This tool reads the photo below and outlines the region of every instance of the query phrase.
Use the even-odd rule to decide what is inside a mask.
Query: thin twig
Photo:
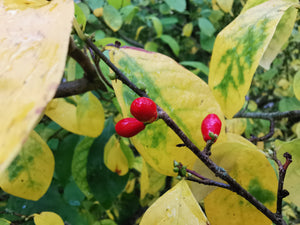
[[[265,215],[273,222],[277,225],[286,225],[285,221],[272,212],[253,196],[247,191],[238,183],[222,168],[218,166],[205,154],[201,152],[201,151],[186,135],[178,126],[161,107],[157,106],[158,113],[160,118],[172,129],[183,142],[206,166],[218,177],[219,177],[225,181],[230,185],[230,190],[236,193],[241,196],[247,200],[260,211]],[[137,94],[144,97],[148,97],[146,93],[141,90],[126,77],[106,56],[93,44],[91,40],[87,39],[86,41],[87,45],[93,49],[95,53],[99,55],[99,56],[116,74],[117,78],[130,88]]]
[[[195,171],[188,169],[186,169],[186,171],[195,177],[188,176],[186,179],[191,181],[207,185],[220,187],[223,188],[231,190],[230,189],[230,185],[223,183],[212,180],[202,176]],[[195,178],[196,177],[198,178]]]
[[[278,112],[263,113],[261,112],[249,112],[245,113],[239,112],[236,114],[235,114],[234,118],[253,118],[264,119],[268,120],[272,119],[276,120],[284,118],[300,118],[300,110],[292,110],[294,111]]]
[[[269,119],[270,122],[269,133],[268,133],[265,135],[261,137],[256,137],[254,136],[249,139],[251,142],[255,144],[260,141],[265,141],[272,137],[274,135],[275,129],[275,124],[274,119]]]
[[[89,48],[90,53],[94,63],[96,70],[99,75],[100,80],[101,80],[108,86],[112,89],[113,89],[113,86],[111,84],[106,78],[102,72],[99,66],[99,64],[100,60],[98,59],[97,58],[93,53],[91,49]]]
[[[289,194],[289,192],[287,190],[283,189],[284,181],[286,173],[286,171],[288,167],[292,161],[292,156],[288,153],[287,152],[283,155],[285,158],[286,159],[285,164],[282,164],[280,160],[277,158],[276,151],[274,151],[273,154],[273,160],[277,163],[279,172],[278,186],[277,195],[277,206],[276,215],[281,218],[282,218],[282,204],[283,198],[287,197]]]
[[[223,183],[218,182],[211,180],[203,180],[192,177],[186,177],[185,179],[201,184],[212,186],[214,186],[226,189],[231,190],[231,189],[230,185]]]
[[[92,82],[99,79],[98,78],[97,72],[95,68],[95,67],[91,62],[89,57],[85,54],[78,48],[77,47],[72,38],[70,38],[69,45],[68,55],[69,55],[82,67],[85,72],[84,76],[85,76],[86,79]],[[98,88],[104,91],[106,91],[106,88],[104,84],[101,80],[99,83],[98,81]]]

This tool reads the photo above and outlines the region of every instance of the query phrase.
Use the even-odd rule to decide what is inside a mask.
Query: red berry
[[[121,120],[115,125],[115,129],[117,133],[118,134],[123,137],[130,137],[134,136],[144,129],[145,127],[144,123],[143,123],[138,120],[134,118],[125,118]]]
[[[139,97],[132,102],[130,109],[132,115],[137,119],[142,122],[147,123],[151,123],[157,119],[157,109],[156,105],[151,99],[144,97]]]
[[[201,129],[204,140],[207,142],[207,141],[212,139],[212,138],[209,134],[210,132],[214,134],[215,135],[217,135],[215,139],[216,142],[217,137],[219,134],[221,129],[222,123],[218,116],[215,114],[210,114],[206,116],[202,122]]]

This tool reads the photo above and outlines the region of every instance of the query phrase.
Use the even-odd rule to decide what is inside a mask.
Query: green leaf
[[[145,50],[150,51],[157,52],[158,46],[158,44],[154,42],[146,42],[145,46],[144,47]]]
[[[45,195],[41,199],[37,201],[31,201],[11,196],[8,201],[7,208],[12,211],[23,215],[30,215],[36,213],[36,212],[49,211],[53,212],[57,214],[64,220],[73,225],[90,225],[85,217],[80,215],[80,212],[73,206],[67,204],[61,195],[59,191],[60,191],[61,187],[52,184]]]
[[[92,10],[94,10],[98,8],[100,8],[104,6],[104,0],[85,0],[85,1],[89,6]]]
[[[75,5],[75,17],[79,25],[80,24],[82,27],[83,32],[85,30],[86,22],[87,20],[85,15],[83,11],[80,6],[77,5],[77,4],[73,4]]]
[[[72,164],[71,171],[72,169],[72,175],[77,185],[89,200],[93,196],[90,190],[87,180],[87,162],[88,158],[89,150],[94,141],[94,138],[86,137],[80,141],[76,147],[73,155]]]
[[[279,103],[279,111],[284,112],[284,111],[299,110],[300,108],[300,101],[296,98],[293,97],[289,98],[282,98]]]
[[[8,193],[12,195],[17,196],[21,198],[32,200],[37,200],[41,198],[46,192],[51,182],[54,170],[54,158],[52,152],[42,138],[33,130],[25,143],[22,148],[19,154],[1,176],[0,179],[0,185],[3,190]]]
[[[186,0],[165,0],[165,1],[172,10],[175,10],[179,12],[184,12],[186,8]]]
[[[177,42],[174,38],[168,35],[161,35],[160,38],[164,43],[168,44],[171,49],[172,49],[173,53],[177,56],[179,55],[180,47]]]
[[[101,220],[99,225],[117,225],[113,220],[107,219],[103,219],[105,220]]]
[[[201,48],[205,50],[206,51],[211,52],[213,49],[215,41],[215,37],[214,36],[210,37],[203,33],[200,33],[200,40]]]
[[[205,74],[208,75],[209,71],[209,69],[204,63],[193,61],[183,61],[179,63],[184,66],[190,66],[198,69]]]
[[[219,106],[216,102],[207,84],[194,74],[167,56],[157,53],[145,51],[144,49],[132,48],[128,47],[119,49],[114,47],[109,47],[110,51],[110,58],[117,67],[126,74],[131,81],[136,84],[140,82],[144,83],[148,94],[157,104],[161,106],[199,148],[204,147],[205,143],[202,137],[200,126],[203,119],[209,113],[214,113],[218,114],[224,124],[225,122]],[[153,123],[146,126],[145,130],[134,136],[131,140],[146,162],[159,172],[163,174],[171,176],[176,175],[173,171],[173,160],[181,161],[184,165],[192,166],[194,162],[195,158],[194,154],[190,151],[175,147],[182,142],[167,125],[162,120],[158,120]],[[126,117],[130,115],[130,105],[137,96],[134,92],[120,82],[112,82],[123,116]],[[218,140],[221,142],[224,135],[224,126]]]
[[[103,17],[105,22],[114,32],[118,31],[121,27],[123,22],[122,17],[118,10],[112,6],[110,5],[105,5],[103,9]]]
[[[124,189],[128,180],[128,175],[123,176],[119,176],[115,173],[106,168],[103,157],[104,153],[104,148],[109,139],[115,132],[113,122],[111,117],[106,122],[105,128],[102,134],[97,138],[95,140],[90,149],[88,157],[87,170],[87,178],[90,189],[95,198],[96,198],[105,209],[109,209],[117,197]]]
[[[207,19],[205,18],[199,18],[198,21],[198,25],[201,31],[201,33],[202,33],[209,37],[213,36],[213,35],[215,31],[215,29],[211,22]]]
[[[120,12],[122,16],[123,20],[125,24],[131,24],[132,21],[135,16],[139,10],[139,8],[135,6],[131,5],[128,5],[128,6],[121,8]]]
[[[275,141],[275,145],[277,149],[277,155],[282,164],[284,164],[286,160],[282,155],[286,152],[291,153],[293,162],[288,167],[284,183],[284,189],[288,190],[290,194],[288,197],[289,201],[290,200],[294,203],[299,207],[300,205],[300,198],[299,194],[300,188],[300,156],[300,139],[295,139],[295,140],[288,142],[284,142],[277,140]]]
[[[68,204],[72,206],[80,206],[82,201],[84,200],[85,196],[81,191],[76,184],[73,179],[65,186],[64,190],[63,197]]]
[[[153,16],[151,16],[150,19],[152,20],[153,24],[154,27],[157,34],[157,37],[160,37],[161,36],[163,32],[163,28],[161,23],[159,19],[157,17]]]
[[[77,135],[71,134],[67,136],[59,143],[58,149],[54,152],[55,162],[55,173],[56,177],[61,183],[65,185],[68,181],[70,176],[71,176],[71,168],[72,160],[75,148],[79,140],[79,136]]]
[[[245,96],[248,92],[255,71],[275,32],[276,28],[284,13],[287,10],[295,5],[292,1],[279,0],[275,1],[269,1],[251,8],[240,15],[217,35],[210,65],[209,85],[226,116],[230,118],[241,109],[245,101]]]
[[[10,225],[11,223],[11,221],[9,221],[3,218],[0,218],[0,225]]]
[[[125,7],[131,4],[131,0],[107,0],[108,4],[112,6],[118,10],[119,9],[123,7]]]

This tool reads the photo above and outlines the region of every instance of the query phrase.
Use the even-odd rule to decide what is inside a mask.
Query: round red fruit
[[[210,114],[206,116],[202,122],[201,129],[204,140],[207,142],[207,141],[212,139],[210,133],[214,135],[216,135],[214,140],[215,142],[217,138],[220,133],[222,125],[222,123],[218,116],[215,114]]]
[[[145,127],[144,123],[141,122],[135,118],[125,118],[121,120],[115,125],[115,129],[117,133],[118,134],[123,137],[127,137],[128,138],[134,136],[144,129]]]
[[[132,115],[137,119],[142,122],[147,123],[151,123],[157,119],[157,108],[155,102],[148,98],[144,97],[139,97],[132,102],[130,109]]]

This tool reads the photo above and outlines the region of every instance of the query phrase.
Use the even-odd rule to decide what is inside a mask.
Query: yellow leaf
[[[35,0],[30,1],[20,0],[0,0],[0,93],[1,105],[6,107],[0,107],[1,122],[0,137],[0,173],[5,170],[18,153],[29,134],[34,127],[47,104],[53,97],[60,82],[63,73],[68,46],[69,36],[71,29],[71,24],[74,14],[74,4],[72,0],[54,0],[50,1],[42,0],[41,1]]]
[[[279,160],[284,164],[286,160],[282,155],[286,152],[291,153],[293,162],[288,167],[284,183],[284,189],[288,190],[290,194],[288,197],[291,201],[299,207],[300,205],[300,197],[298,193],[299,193],[300,189],[300,182],[299,184],[300,178],[300,151],[299,153],[300,145],[300,140],[299,138],[289,142],[284,142],[277,140],[275,141],[275,145],[277,149],[277,155]]]
[[[211,159],[219,166],[223,168],[238,182],[249,191],[251,188],[250,184],[254,184],[261,193],[264,194],[266,199],[264,199],[254,193],[256,197],[265,202],[262,203],[272,203],[268,205],[273,209],[275,206],[276,201],[275,195],[277,187],[277,179],[274,171],[271,165],[262,152],[257,149],[257,147],[246,139],[236,134],[227,133],[227,141],[225,142],[213,145]],[[201,201],[216,188],[197,184],[199,183],[191,183],[191,188],[197,200]],[[216,177],[201,161],[197,161],[194,167],[194,170],[203,176],[208,178],[222,182],[222,180]],[[242,207],[241,211],[246,210]],[[261,185],[258,188],[257,184]]]
[[[152,205],[148,209],[145,213],[139,225],[172,225],[176,224],[193,225],[205,225],[209,224],[209,223],[198,203],[193,196],[186,182],[183,180],[170,190],[162,196]]]
[[[64,223],[60,216],[53,212],[43,212],[40,214],[34,214],[34,221],[35,225],[64,225]]]
[[[217,0],[217,3],[220,8],[225,12],[227,13],[231,12],[232,7],[233,3],[233,0]]]
[[[277,26],[285,11],[296,4],[294,2],[282,0],[272,0],[256,6],[249,9],[239,16],[218,34],[214,46],[209,72],[209,85],[227,118],[232,118],[234,114],[240,110],[245,101],[245,97],[250,87],[253,75],[274,34]]]
[[[158,193],[165,183],[165,176],[161,174],[156,171],[143,160],[143,165],[140,178],[140,198],[143,199],[146,195],[148,193],[152,195],[154,195]]]
[[[54,168],[54,158],[52,152],[42,138],[33,130],[19,154],[5,171],[0,178],[0,185],[3,190],[8,193],[25,199],[33,200],[37,200],[43,196],[47,190],[51,182],[53,176]]]
[[[182,36],[190,37],[192,33],[193,29],[193,23],[191,22],[186,24],[185,24],[182,31]]]
[[[296,97],[300,102],[300,71],[299,71],[295,74],[293,84],[293,89]]]
[[[53,99],[48,105],[45,111],[45,114],[58,124],[65,129],[77,134],[82,135],[93,137],[96,137],[100,135],[104,127],[104,111],[101,103],[91,92],[87,92],[81,96],[74,96],[66,98]]]
[[[223,115],[219,106],[206,83],[192,73],[170,58],[161,54],[147,51],[142,49],[126,47],[120,49],[111,47],[110,58],[116,66],[124,72],[134,84],[143,83],[146,87],[147,92],[152,99],[165,110],[170,116],[196,145],[201,148],[205,145],[201,131],[201,123],[205,116],[210,113],[214,113],[218,115],[225,124]],[[192,166],[196,158],[192,152],[185,147],[179,148],[175,145],[183,143],[166,124],[161,119],[151,124],[147,125],[145,129],[137,135],[131,139],[137,149],[143,157],[151,166],[162,174],[174,176],[173,167],[173,160],[181,162],[185,165]],[[124,117],[128,117],[130,105],[134,99],[138,97],[133,91],[119,81],[112,83],[114,87],[116,95]],[[224,137],[225,126],[223,126],[217,142],[221,142]]]
[[[117,136],[113,135],[106,144],[104,148],[104,163],[109,170],[116,173],[121,176],[125,175],[128,171],[128,161],[121,148],[121,146],[119,140],[115,137]]]
[[[268,218],[259,211],[252,205],[241,197],[227,190],[223,189],[216,189],[208,195],[204,201],[205,211],[208,218],[212,225],[222,225],[226,224],[235,225],[271,225],[272,223]],[[275,207],[272,207],[272,211],[275,212]]]
[[[300,139],[300,122],[297,123],[292,126],[292,130],[294,134],[295,133],[298,139],[299,137]]]
[[[243,134],[247,126],[247,120],[244,118],[235,118],[227,120],[226,121],[226,132],[238,134]]]

